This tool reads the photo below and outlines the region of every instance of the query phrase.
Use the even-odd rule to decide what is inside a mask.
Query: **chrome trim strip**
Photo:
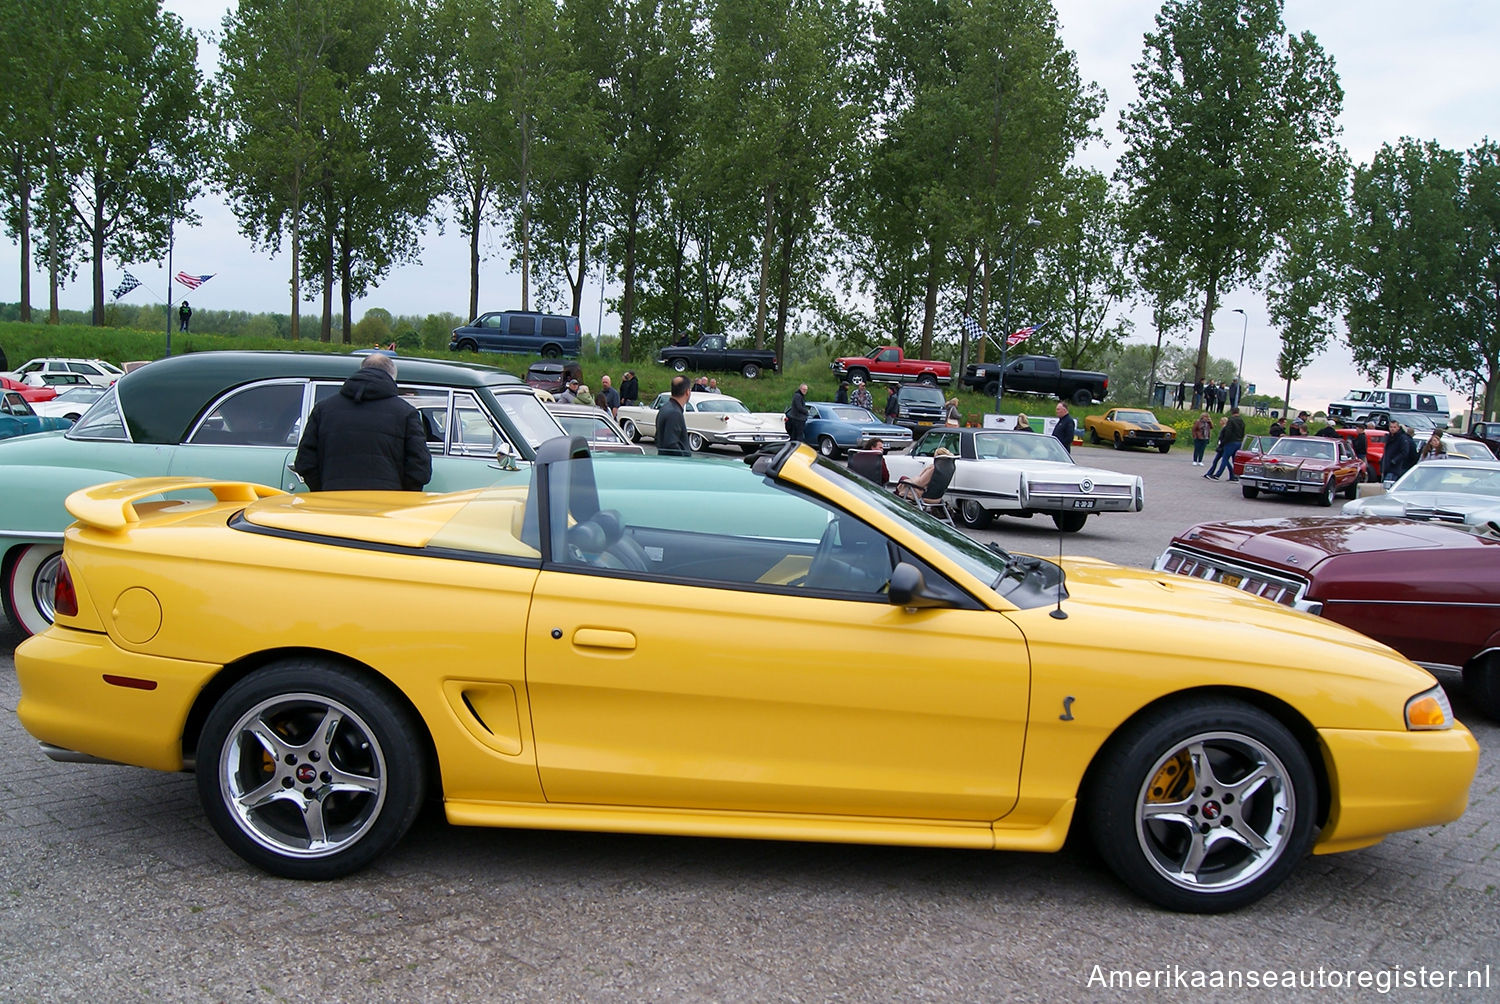
[[[1443,663],[1430,662],[1418,660],[1413,660],[1415,664],[1430,672],[1462,673],[1462,667]]]
[[[64,540],[65,531],[13,531],[0,529],[0,538],[8,538],[28,540]]]
[[[103,765],[126,765],[121,762],[78,752],[49,744],[44,742],[40,742],[41,751],[49,758],[59,763],[69,763]]]

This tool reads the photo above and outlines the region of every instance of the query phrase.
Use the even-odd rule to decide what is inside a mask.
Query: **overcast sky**
[[[1356,163],[1368,162],[1381,144],[1409,136],[1463,151],[1498,131],[1494,124],[1500,105],[1500,3],[1463,0],[1287,0],[1285,18],[1290,31],[1311,31],[1334,59],[1345,91],[1342,141]],[[240,235],[237,222],[222,201],[210,195],[197,201],[201,225],[177,230],[172,270],[216,276],[195,292],[174,291],[201,308],[275,312],[288,311],[288,258],[259,251]],[[1131,71],[1159,8],[1143,0],[1056,0],[1064,43],[1077,52],[1080,73],[1106,90],[1109,106],[1101,122],[1107,138],[1084,151],[1082,162],[1109,172],[1120,149],[1115,128],[1121,110],[1135,97]],[[444,234],[429,233],[421,263],[394,270],[370,297],[355,301],[355,318],[378,305],[398,314],[466,313],[468,299],[466,238],[450,225]],[[1281,383],[1274,371],[1279,341],[1268,325],[1263,299],[1250,290],[1227,290],[1210,347],[1215,357],[1238,359],[1244,337],[1245,381],[1279,394]],[[1297,407],[1319,408],[1362,382],[1344,347],[1335,345],[1292,387]],[[509,255],[492,229],[482,240],[488,258],[481,266],[481,310],[519,307],[519,281],[505,265]],[[199,33],[217,32],[228,5],[218,0],[167,0],[165,6]],[[108,290],[128,267],[145,285],[128,297],[161,299],[165,293],[165,263],[109,263],[104,273]],[[5,241],[0,253],[0,300],[15,300],[18,247]],[[65,308],[89,309],[87,273],[60,293]],[[600,292],[596,281],[586,288],[582,313],[585,329],[598,327]],[[218,48],[205,36],[199,46],[205,75],[215,71]],[[33,281],[33,303],[46,303],[45,276],[37,272]],[[602,328],[607,334],[618,332],[618,318],[605,312]],[[1153,341],[1139,321],[1136,340]],[[1249,322],[1229,311],[1244,307]]]

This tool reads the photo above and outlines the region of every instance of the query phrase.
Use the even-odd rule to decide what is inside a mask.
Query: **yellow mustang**
[[[52,627],[18,647],[19,719],[54,757],[192,771],[214,829],[244,859],[281,876],[330,879],[361,867],[399,842],[426,795],[440,794],[453,824],[1054,851],[1078,815],[1119,877],[1154,903],[1189,911],[1231,910],[1271,891],[1305,854],[1365,847],[1392,831],[1449,822],[1463,813],[1479,750],[1432,677],[1385,647],[1337,625],[1222,586],[1078,557],[1060,564],[982,546],[797,445],[743,462],[649,457],[590,457],[581,439],[543,444],[528,483],[452,494],[338,493],[291,495],[249,484],[154,478],[103,485],[73,494]],[[713,658],[688,657],[710,638]]]
[[[1160,453],[1167,453],[1175,441],[1176,433],[1173,428],[1160,424],[1152,411],[1136,408],[1114,408],[1102,416],[1085,416],[1084,427],[1088,434],[1090,442],[1096,445],[1106,442],[1112,443],[1115,449],[1130,447],[1156,448]]]

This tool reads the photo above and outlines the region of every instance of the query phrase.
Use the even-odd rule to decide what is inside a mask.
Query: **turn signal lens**
[[[1417,695],[1408,700],[1405,710],[1405,716],[1408,730],[1438,730],[1452,728],[1454,721],[1451,706],[1445,693],[1439,685],[1430,690]]]
[[[54,590],[54,608],[56,616],[76,616],[78,612],[78,603],[75,589],[68,566],[65,560],[60,560]]]

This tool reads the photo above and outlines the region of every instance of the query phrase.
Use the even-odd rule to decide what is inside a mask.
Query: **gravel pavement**
[[[430,812],[396,850],[366,872],[335,883],[301,883],[271,878],[246,866],[216,839],[198,808],[192,778],[128,768],[56,764],[44,758],[15,720],[14,629],[0,620],[0,748],[7,768],[0,782],[0,1001],[269,1001],[314,999],[360,1001],[882,1001],[1231,1000],[1500,1000],[1500,726],[1477,717],[1455,681],[1447,681],[1457,711],[1485,747],[1467,815],[1451,826],[1397,834],[1371,849],[1307,860],[1278,892],[1239,914],[1210,917],[1164,914],[1124,891],[1081,840],[1051,855],[454,828]],[[1243,500],[1234,484],[1204,482],[1183,449],[1166,455],[1075,449],[1079,463],[1142,473],[1148,482],[1145,513],[1100,515],[1062,541],[1065,551],[1147,566],[1173,534],[1197,520],[1290,512],[1297,503]],[[1052,555],[1059,539],[1049,520],[1004,520],[981,536],[1014,549]],[[1267,972],[1309,985],[1275,989],[1212,989],[1215,980],[1265,980]],[[1435,986],[1453,970],[1462,983],[1475,969],[1488,988]],[[1123,989],[1125,970],[1156,989]]]

